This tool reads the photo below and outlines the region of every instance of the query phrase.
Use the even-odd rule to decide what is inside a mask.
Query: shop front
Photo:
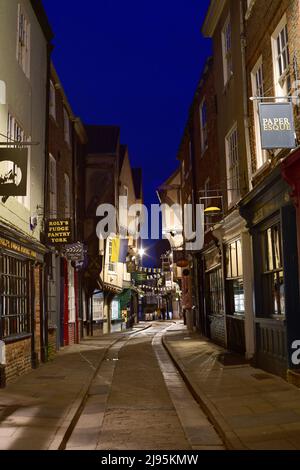
[[[44,298],[44,276],[43,265],[45,249],[41,244],[18,232],[7,228],[1,224],[0,250],[0,336],[1,346],[0,350],[1,380],[3,386],[12,379],[27,372],[32,368],[38,367],[40,361],[46,360],[47,338]]]
[[[214,342],[222,346],[226,346],[226,329],[225,306],[224,281],[222,262],[222,255],[219,247],[213,246],[203,253],[203,255],[205,266],[204,280],[205,284],[205,309],[206,329],[208,337]]]
[[[278,165],[254,190],[245,197],[240,205],[240,213],[245,219],[252,238],[255,306],[255,361],[257,366],[274,373],[285,377],[288,368],[292,366],[292,346],[295,339],[300,339],[298,269],[296,213],[289,196],[289,187],[282,177],[281,169]]]

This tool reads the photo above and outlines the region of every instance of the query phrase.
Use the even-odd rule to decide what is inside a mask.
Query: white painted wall
[[[8,222],[34,238],[39,239],[42,217],[38,217],[38,227],[31,233],[29,223],[30,215],[37,214],[37,206],[43,206],[44,200],[43,196],[45,155],[46,80],[47,68],[47,47],[46,40],[32,8],[29,0],[0,0],[0,79],[6,83],[6,105],[0,104],[0,133],[7,135],[7,116],[9,111],[19,121],[27,136],[30,136],[32,141],[40,143],[36,146],[32,146],[30,153],[31,158],[29,171],[30,175],[28,188],[30,196],[29,207],[25,207],[13,197],[9,198],[7,202],[3,204],[0,197],[0,219]],[[30,23],[30,79],[27,78],[17,60],[17,33],[18,7],[20,3]],[[0,141],[6,141],[6,139],[0,136]]]

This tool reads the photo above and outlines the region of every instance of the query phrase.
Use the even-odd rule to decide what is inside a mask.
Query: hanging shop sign
[[[275,149],[286,148],[291,149],[296,147],[295,130],[293,110],[293,107],[291,102],[279,103],[260,103],[259,108],[261,135],[262,149]]]
[[[126,265],[127,267],[127,272],[130,273],[134,273],[136,270],[136,266],[135,261],[130,260],[132,261],[127,261]]]
[[[67,259],[71,261],[78,261],[80,262],[84,260],[84,245],[80,242],[75,242],[77,243],[69,244],[65,245],[63,252]]]
[[[59,219],[48,219],[47,224],[46,231],[48,243],[60,245],[65,244],[69,244],[72,238],[71,225],[71,219],[65,219],[61,220]]]
[[[28,153],[28,149],[22,148],[0,148],[0,195],[9,197],[12,196],[26,196],[27,184],[27,175]]]
[[[132,273],[132,277],[136,282],[140,282],[148,280],[147,279],[147,275],[146,273],[136,272],[134,273]]]

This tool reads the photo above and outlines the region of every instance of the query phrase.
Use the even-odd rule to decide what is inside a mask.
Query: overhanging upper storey
[[[214,34],[216,28],[226,3],[226,0],[211,0],[209,8],[206,17],[202,26],[202,32],[205,38],[206,37],[211,38]]]

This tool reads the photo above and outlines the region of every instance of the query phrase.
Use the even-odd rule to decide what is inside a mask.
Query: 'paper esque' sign
[[[286,148],[291,149],[296,147],[295,134],[294,120],[292,103],[288,102],[282,103],[260,103],[259,108],[261,135],[262,149],[275,149]]]

